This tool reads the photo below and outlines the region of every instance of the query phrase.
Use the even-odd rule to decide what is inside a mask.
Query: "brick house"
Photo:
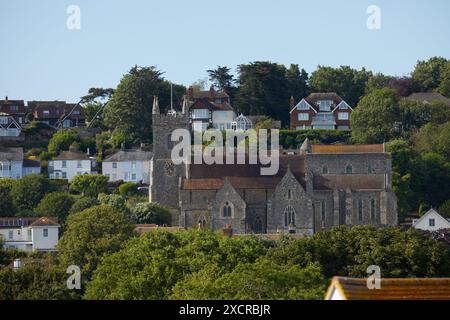
[[[350,129],[351,115],[353,108],[346,103],[340,96],[335,93],[313,93],[296,104],[293,98],[291,96],[290,127],[293,130],[313,129],[332,130],[336,129],[341,130],[346,130]]]
[[[7,114],[13,117],[15,121],[21,125],[25,124],[25,117],[26,111],[25,107],[24,102],[23,100],[9,100],[8,97],[5,97],[5,100],[0,100],[0,113]]]
[[[83,108],[79,105],[70,103],[66,103],[65,101],[28,101],[28,105],[29,111],[33,113],[35,120],[57,127],[61,127],[65,128],[83,126],[85,125],[85,119],[84,112]]]

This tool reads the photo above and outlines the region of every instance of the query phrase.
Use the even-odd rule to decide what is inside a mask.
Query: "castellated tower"
[[[172,108],[167,114],[161,114],[159,107],[158,98],[154,97],[152,116],[153,138],[153,151],[154,155],[152,160],[151,173],[150,201],[159,203],[172,209],[173,215],[172,224],[178,221],[177,216],[179,212],[179,185],[181,178],[185,177],[186,169],[185,164],[175,165],[171,159],[171,153],[173,146],[177,143],[171,141],[171,134],[176,129],[185,129],[189,130],[189,115],[185,107],[181,113],[177,112]]]

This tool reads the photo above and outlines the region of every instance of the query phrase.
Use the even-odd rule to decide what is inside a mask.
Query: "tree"
[[[84,210],[100,204],[98,200],[96,198],[88,197],[81,197],[77,199],[76,199],[69,211],[70,214],[79,212],[84,211]]]
[[[217,68],[212,70],[207,70],[208,75],[210,80],[215,88],[217,90],[228,93],[229,95],[234,93],[235,88],[234,85],[234,81],[235,83],[234,77],[230,72],[230,68],[229,68],[225,66],[217,66]]]
[[[445,65],[441,70],[441,75],[440,79],[439,92],[443,95],[449,97],[450,97],[450,60],[448,60]]]
[[[394,121],[399,118],[399,111],[395,92],[391,89],[384,88],[382,89],[375,90],[362,98],[354,112],[352,114],[352,137],[356,142],[363,143],[381,143],[392,137],[394,133]]]
[[[121,247],[133,234],[133,225],[124,215],[111,206],[103,205],[99,205],[85,210],[81,212],[69,215],[67,222],[67,229],[58,242],[59,258],[62,266],[76,265],[80,267],[84,278],[89,280],[93,272],[104,255],[118,251]]]
[[[132,182],[128,182],[120,185],[118,189],[121,196],[127,197],[130,196],[135,196],[139,194],[138,185],[138,184]]]
[[[157,203],[146,203],[137,203],[131,210],[131,212],[133,219],[136,223],[143,224],[171,225],[171,214],[169,209]]]
[[[84,174],[82,175],[78,175],[73,178],[70,185],[69,190],[73,192],[81,194],[82,196],[93,197],[97,197],[99,193],[104,193],[108,192],[108,178],[100,174]]]
[[[319,66],[311,75],[309,82],[312,92],[335,92],[351,106],[356,106],[359,100],[364,94],[367,83],[372,76],[371,72],[367,71],[363,68],[360,70],[355,70],[348,66],[342,66],[338,68],[335,68],[323,66]]]
[[[415,83],[416,90],[421,91],[431,91],[436,89],[440,86],[441,76],[442,72],[443,72],[448,60],[442,57],[433,57],[428,60],[424,61],[418,61],[412,74],[412,77]]]
[[[435,100],[436,101],[432,101],[430,105],[428,105],[428,106],[430,110],[431,118],[431,122],[435,124],[443,124],[449,121],[450,121],[450,109],[448,105],[444,102]]]
[[[388,87],[396,91],[398,97],[406,97],[413,93],[414,89],[414,82],[412,78],[410,77],[394,77],[388,82]]]
[[[6,178],[2,178],[1,180],[0,178],[0,216],[6,216],[4,217],[12,216],[14,215],[16,210],[15,209],[13,201],[11,194],[12,187],[14,183],[13,179]]]
[[[98,200],[100,204],[104,205],[108,205],[115,208],[117,210],[125,215],[129,215],[129,210],[126,205],[126,200],[123,196],[116,194],[109,194],[100,193],[98,196]]]
[[[371,76],[368,80],[366,84],[365,90],[365,94],[371,93],[374,90],[381,89],[389,86],[389,83],[392,78],[391,76],[387,76],[381,73],[377,73],[377,74]]]
[[[158,95],[161,112],[165,112],[170,104],[170,83],[162,78],[162,72],[153,67],[141,67],[135,66],[127,74],[123,76],[115,92],[104,111],[104,115],[105,123],[112,128],[119,129],[125,136],[130,135],[134,137],[138,141],[151,141],[152,133],[151,126],[153,97]],[[185,87],[180,85],[174,85],[173,90],[175,101],[175,105],[180,106],[182,96],[185,92]]]
[[[441,215],[446,218],[449,218],[450,216],[450,199],[448,200],[447,200],[440,206],[438,211],[440,215]]]
[[[17,180],[13,185],[11,191],[11,195],[14,205],[18,211],[27,210],[32,210],[36,207],[47,192],[51,191],[49,179],[39,174],[32,174]]]
[[[72,144],[76,142],[80,142],[80,137],[79,137],[77,132],[73,130],[62,130],[55,133],[49,142],[48,147],[48,151],[54,153],[59,153],[60,151],[69,150],[69,148]]]
[[[439,154],[443,156],[450,162],[450,121],[440,125],[430,123],[424,126],[415,134],[413,138],[415,146],[418,151],[423,153],[428,152],[434,152]]]
[[[73,196],[72,196],[65,192],[52,192],[45,195],[38,205],[35,210],[39,214],[45,216],[58,218],[59,223],[64,223],[74,202]]]
[[[304,98],[308,96],[310,92],[310,89],[308,85],[308,73],[304,69],[300,69],[298,64],[291,64],[289,68],[286,71],[286,78],[288,89],[288,95],[293,96],[296,101],[299,101]]]

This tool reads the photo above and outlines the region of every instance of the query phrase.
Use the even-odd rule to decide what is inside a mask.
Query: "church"
[[[209,228],[216,230],[231,228],[235,234],[267,233],[292,233],[308,236],[325,229],[340,225],[357,225],[390,226],[397,225],[396,197],[392,189],[391,174],[391,156],[385,149],[384,144],[368,145],[315,145],[306,139],[298,150],[287,152],[280,151],[278,174],[270,176],[260,176],[261,164],[174,164],[171,159],[171,132],[176,129],[192,130],[189,106],[184,102],[182,112],[160,113],[156,97],[153,108],[153,158],[151,164],[150,200],[169,207],[173,215],[172,224],[188,228]]]

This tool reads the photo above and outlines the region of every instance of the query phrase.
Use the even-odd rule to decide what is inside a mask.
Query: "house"
[[[152,152],[140,150],[120,150],[111,156],[105,159],[102,164],[102,173],[109,178],[109,181],[116,181],[121,180],[127,182],[139,182],[149,184],[150,182],[150,165],[153,154]]]
[[[8,97],[5,97],[5,100],[0,100],[0,113],[8,114],[9,115],[13,117],[16,122],[22,126],[25,122],[25,118],[26,110],[25,105],[23,100],[9,100]]]
[[[228,164],[185,163],[175,164],[172,160],[171,155],[173,144],[168,143],[171,132],[176,129],[189,129],[190,123],[189,115],[185,113],[169,114],[157,114],[152,115],[153,141],[153,155],[151,169],[150,200],[168,207],[172,213],[172,223],[181,227],[190,228],[200,225],[215,230],[221,230],[230,225],[235,234],[263,233],[294,233],[306,236],[339,225],[371,225],[379,227],[397,225],[397,200],[392,188],[391,156],[385,149],[383,144],[369,145],[312,145],[307,138],[296,153],[279,156],[279,170],[272,176],[261,176],[262,163]]]
[[[424,103],[429,104],[433,102],[434,101],[438,101],[443,102],[449,106],[450,106],[450,99],[437,92],[415,92],[417,93],[413,93],[404,99],[411,101],[415,101]]]
[[[423,216],[418,219],[413,221],[412,227],[416,229],[419,229],[429,231],[435,231],[445,229],[450,229],[450,222],[440,215],[437,211],[432,208],[426,212]]]
[[[22,129],[22,124],[18,123],[15,117],[7,113],[1,112],[0,113],[0,137],[19,137],[21,133]]]
[[[67,103],[64,101],[28,101],[27,106],[31,113],[32,112],[35,120],[41,122],[57,127],[68,128],[73,127],[84,126],[85,122],[84,109],[78,104]]]
[[[23,159],[23,171],[22,176],[25,176],[33,174],[37,174],[41,173],[41,168],[40,161],[33,158]]]
[[[0,217],[0,236],[2,244],[5,249],[11,248],[27,252],[38,251],[55,251],[58,241],[60,225],[57,222],[57,218],[39,217]]]
[[[351,121],[351,115],[353,108],[346,103],[340,96],[335,93],[313,93],[296,104],[293,97],[291,97],[290,126],[291,130],[304,130],[308,129],[323,130],[332,130],[336,129],[341,130],[346,130],[350,129]]]
[[[450,278],[380,278],[380,288],[369,289],[367,285],[367,279],[359,278],[334,277],[326,293],[325,300],[450,300]]]
[[[224,92],[216,92],[213,87],[206,91],[197,91],[190,87],[189,86],[187,95],[183,104],[185,108],[189,109],[189,114],[192,125],[191,126],[193,131],[203,131],[210,127],[222,130],[228,129],[232,129],[232,123],[236,117],[236,113],[230,103],[230,98],[228,94]]]
[[[48,171],[50,179],[65,179],[70,182],[75,176],[85,174],[90,174],[95,173],[96,163],[95,159],[82,152],[71,150],[69,151],[63,151],[55,158],[48,163]]]
[[[0,178],[11,178],[18,179],[23,176],[23,149],[16,147],[4,148],[0,147]]]

